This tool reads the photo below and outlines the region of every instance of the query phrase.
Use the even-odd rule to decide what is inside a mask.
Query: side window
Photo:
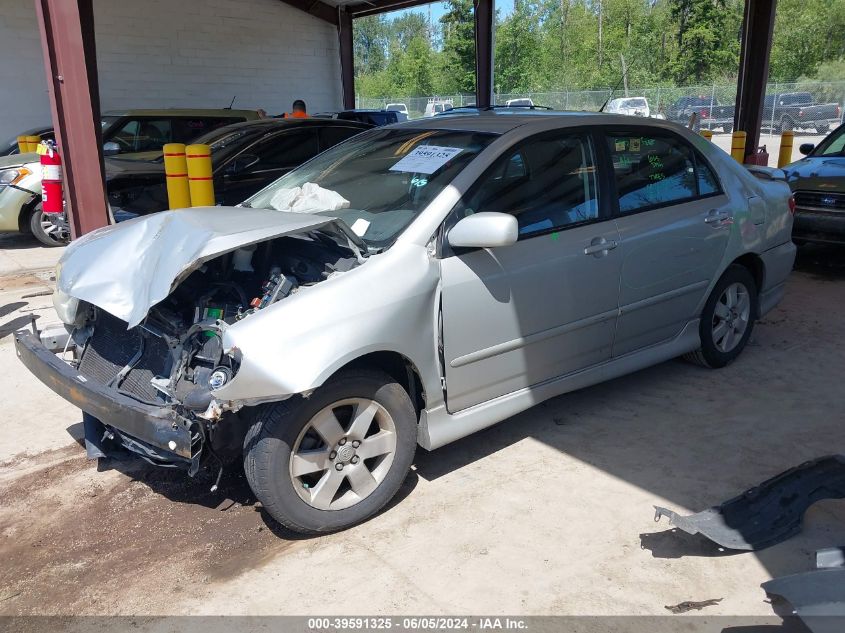
[[[199,137],[210,131],[222,126],[244,120],[240,118],[212,117],[199,117],[195,118],[183,117],[173,119],[173,132],[174,142],[185,143],[190,143]]]
[[[663,134],[621,132],[606,134],[608,150],[612,160],[621,214],[628,214],[652,207],[663,206],[718,192],[719,188],[718,181],[703,159],[697,156],[693,149],[681,139],[668,133]]]
[[[287,131],[276,135],[262,142],[247,153],[255,154],[260,158],[255,170],[284,169],[293,169],[319,153],[318,139],[316,128]]]
[[[155,151],[161,150],[163,145],[172,141],[172,134],[171,121],[167,119],[141,119],[129,119],[121,127],[115,131],[110,140],[118,143],[120,147],[120,153]]]
[[[320,151],[324,151],[329,148],[334,146],[345,140],[362,132],[363,130],[355,128],[332,126],[319,129]]]
[[[522,142],[500,157],[476,185],[459,211],[459,215],[490,211],[508,213],[517,217],[520,237],[528,237],[535,234],[569,226],[598,218],[598,206],[595,161],[593,149],[588,137],[577,135],[542,135]]]

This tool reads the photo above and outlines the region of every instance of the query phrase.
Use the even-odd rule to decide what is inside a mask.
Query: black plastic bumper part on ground
[[[28,331],[15,332],[16,355],[33,374],[53,391],[109,427],[159,449],[165,454],[172,454],[174,461],[190,461],[192,457],[191,434],[191,422],[169,408],[143,404],[110,388],[87,379],[68,364],[44,347],[38,338]]]

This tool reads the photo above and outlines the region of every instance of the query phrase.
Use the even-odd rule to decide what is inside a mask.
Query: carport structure
[[[108,220],[100,126],[99,92],[94,34],[95,24],[92,0],[34,0],[36,5],[53,122],[63,155],[65,174],[65,195],[72,235],[76,237],[106,224]],[[774,23],[776,0],[746,0],[741,37],[741,50],[734,127],[747,133],[747,154],[752,154],[758,145],[764,95]],[[353,23],[356,18],[429,4],[429,0],[277,0],[331,24],[337,29],[339,41],[341,80],[344,107],[351,108],[355,105],[353,38]],[[492,103],[495,0],[474,0],[476,67],[476,103],[483,108]]]

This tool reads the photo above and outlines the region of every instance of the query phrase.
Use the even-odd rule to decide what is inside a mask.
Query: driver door
[[[508,247],[454,251],[444,246],[440,263],[442,291],[442,338],[448,410],[452,412],[609,360],[618,310],[618,292],[621,263],[618,246],[619,236],[605,201],[599,199],[597,165],[593,140],[588,134],[554,132],[535,136],[511,148],[488,171],[453,211],[451,224],[474,212],[495,211],[516,215],[519,227],[519,241]]]

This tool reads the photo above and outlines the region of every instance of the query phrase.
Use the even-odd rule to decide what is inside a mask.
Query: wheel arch
[[[22,233],[30,233],[30,219],[36,208],[41,201],[41,195],[35,195],[33,199],[21,207],[18,217],[18,221],[19,231]]]
[[[426,396],[420,372],[414,363],[406,356],[396,351],[382,350],[367,353],[350,360],[334,371],[328,379],[340,372],[358,368],[377,369],[383,371],[390,376],[405,389],[413,403],[418,417],[420,413],[426,406]]]
[[[765,281],[765,266],[761,257],[755,253],[747,253],[732,261],[730,265],[736,265],[744,267],[751,273],[756,285],[758,294],[762,291]]]

